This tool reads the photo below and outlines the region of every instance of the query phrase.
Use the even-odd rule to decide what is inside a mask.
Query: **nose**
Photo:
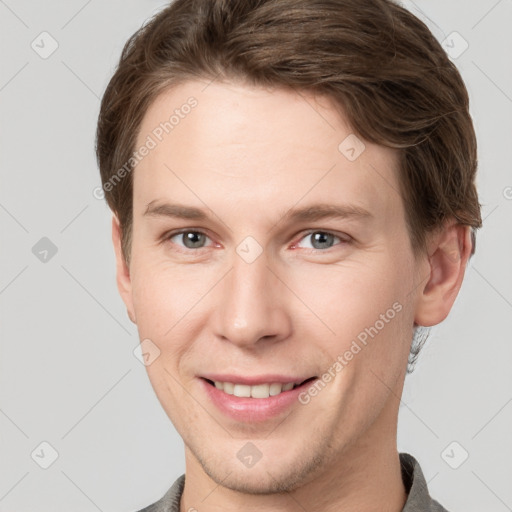
[[[214,327],[216,335],[221,338],[241,347],[254,348],[285,339],[290,336],[292,328],[291,315],[287,302],[289,302],[289,292],[275,270],[270,267],[265,251],[255,261],[248,263],[235,254],[232,268],[221,282],[217,290]]]

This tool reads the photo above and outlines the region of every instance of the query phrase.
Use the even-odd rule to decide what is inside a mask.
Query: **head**
[[[294,488],[338,460],[340,455],[378,441],[395,421],[400,395],[416,329],[437,324],[447,316],[461,286],[465,266],[474,249],[474,230],[482,224],[475,183],[476,143],[464,84],[458,72],[426,26],[406,10],[387,0],[177,0],[142,27],[126,44],[117,69],[103,97],[97,132],[97,154],[106,199],[113,212],[113,239],[117,257],[118,285],[131,319],[137,324],[141,340],[148,339],[159,355],[147,368],[153,387],[192,456],[214,480],[237,489],[259,492]],[[224,415],[208,398],[206,377],[217,375],[282,375],[314,379],[315,388],[306,387],[289,415],[248,421]],[[249,473],[235,456],[246,439],[252,439],[264,456]],[[311,444],[304,450],[303,435],[310,436]]]

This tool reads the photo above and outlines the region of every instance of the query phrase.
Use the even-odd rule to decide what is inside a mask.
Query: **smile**
[[[270,374],[255,376],[228,374],[203,374],[198,380],[205,395],[212,404],[225,416],[237,422],[254,423],[263,422],[277,418],[299,403],[299,395],[317,379],[317,377],[294,376],[279,374]]]
[[[276,396],[284,392],[289,391],[315,378],[313,376],[305,381],[284,383],[264,383],[256,385],[251,385],[229,382],[213,381],[206,379],[208,383],[215,386],[218,389],[229,395],[233,395],[237,397],[246,398],[265,399],[272,396]]]

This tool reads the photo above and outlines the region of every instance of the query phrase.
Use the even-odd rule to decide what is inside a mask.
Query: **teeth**
[[[276,383],[272,383],[269,388],[269,392],[270,396],[274,396],[280,394],[282,390],[282,384]]]
[[[271,395],[269,393],[270,389],[270,385],[268,384],[262,384],[260,385],[250,386],[250,396],[253,398],[267,398]]]
[[[234,396],[241,397],[250,397],[251,395],[251,386],[248,385],[236,384],[234,386],[234,393],[233,391]]]
[[[282,392],[291,390],[296,385],[293,383],[289,383],[285,384],[277,383],[263,384],[251,386],[242,384],[237,384],[226,382],[221,382],[215,381],[214,384],[216,388],[225,392],[225,393],[239,397],[249,397],[261,399],[262,398],[269,398],[269,396],[276,396]]]

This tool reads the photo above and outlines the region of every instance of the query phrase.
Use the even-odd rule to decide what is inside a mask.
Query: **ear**
[[[427,266],[428,278],[421,286],[415,313],[415,324],[422,326],[431,326],[439,324],[446,318],[454,303],[463,281],[466,265],[472,251],[471,227],[463,226],[452,221],[430,236],[427,246],[428,262]]]
[[[122,299],[125,304],[129,318],[134,323],[136,323],[136,319],[133,305],[132,292],[132,288],[129,265],[127,263],[124,257],[122,249],[121,238],[122,230],[118,219],[116,215],[113,215],[112,220],[112,238],[116,259],[116,278],[118,289]]]

